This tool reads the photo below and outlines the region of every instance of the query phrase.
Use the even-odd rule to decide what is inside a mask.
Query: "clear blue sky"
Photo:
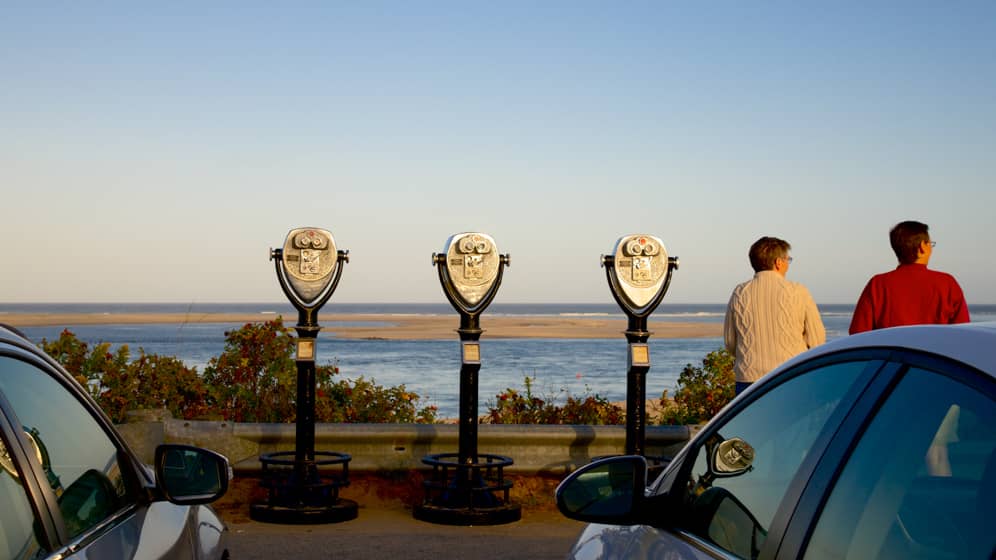
[[[612,302],[598,258],[629,232],[658,235],[681,263],[665,302],[726,302],[734,285],[751,277],[746,249],[760,235],[782,236],[794,246],[790,278],[805,283],[819,303],[853,303],[870,275],[895,267],[886,232],[903,218],[926,221],[937,244],[931,266],[956,275],[971,303],[996,303],[996,2],[590,2],[586,1],[402,2],[7,2],[0,18],[0,232],[5,247],[0,302],[132,301],[194,302],[283,301],[268,255],[294,226],[328,228],[351,257],[333,302],[444,302],[430,258],[454,232],[483,231],[513,258],[497,302]]]

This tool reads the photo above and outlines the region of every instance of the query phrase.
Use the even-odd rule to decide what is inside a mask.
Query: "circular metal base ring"
[[[521,520],[521,506],[517,504],[507,504],[491,508],[452,508],[428,504],[424,504],[415,507],[413,512],[415,519],[437,524],[466,526],[481,525],[497,525],[515,522]]]
[[[264,503],[250,504],[250,518],[260,522],[282,524],[317,524],[336,523],[355,519],[358,514],[358,505],[356,501],[345,499],[338,499],[335,503],[321,506],[310,505],[294,506],[281,506]]]

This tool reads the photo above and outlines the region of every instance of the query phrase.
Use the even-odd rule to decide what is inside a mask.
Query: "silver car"
[[[135,457],[98,406],[63,368],[13,329],[0,325],[0,546],[0,559],[55,558],[129,558],[210,559],[227,558],[225,525],[207,504],[223,496],[232,473],[226,458],[213,452],[183,445],[161,445],[156,449],[154,467],[150,469]]]
[[[567,477],[557,489],[558,508],[569,518],[590,522],[571,551],[570,558],[682,558],[989,559],[996,555],[996,326],[991,324],[899,327],[850,336],[818,347],[777,368],[733,401],[692,439],[647,487],[647,461],[634,455],[595,461]]]

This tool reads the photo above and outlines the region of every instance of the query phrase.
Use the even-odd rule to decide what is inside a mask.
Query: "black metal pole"
[[[460,373],[458,462],[463,465],[472,464],[478,462],[478,421],[479,375],[481,364],[479,359],[468,362],[462,350],[461,368]],[[480,328],[479,315],[460,312],[461,320],[460,327],[457,331],[462,345],[479,342],[483,330]],[[461,478],[464,482],[469,483],[470,471],[466,471],[467,475]]]
[[[469,363],[462,359],[460,374],[460,390],[458,459],[461,464],[467,464],[476,463],[478,458],[478,383],[481,364],[479,360],[475,363]],[[478,342],[482,332],[480,328],[458,328],[461,344]]]
[[[630,346],[627,376],[627,393],[626,434],[625,451],[627,455],[644,455],[646,419],[645,407],[646,397],[646,379],[650,366],[633,363],[633,344],[645,344],[651,333],[647,331],[647,316],[640,317],[629,315],[628,328],[625,335]]]
[[[315,402],[316,380],[316,367],[314,359],[298,359],[296,363],[297,371],[297,386],[295,464],[295,478],[302,483],[308,483],[317,477],[317,470],[315,464]],[[300,340],[309,340],[314,344],[320,328],[316,325],[298,324],[295,328]]]
[[[471,488],[478,484],[479,472],[472,466],[478,462],[478,401],[480,361],[469,363],[462,358],[460,373],[458,462],[463,468],[457,468],[455,480],[459,495],[467,498],[469,507],[473,507],[473,493]],[[472,316],[466,329],[464,326],[465,321],[461,318],[461,328],[457,330],[462,345],[469,343],[475,344],[479,341],[482,331],[478,326],[477,316]]]

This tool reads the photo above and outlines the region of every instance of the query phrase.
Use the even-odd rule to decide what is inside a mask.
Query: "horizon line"
[[[95,300],[91,301],[0,301],[0,306],[9,305],[187,305],[191,306],[216,305],[293,305],[288,301],[247,300],[189,301],[174,300],[138,301],[120,301]],[[365,301],[327,302],[324,306],[335,305],[448,305],[448,301]],[[580,305],[614,305],[613,301],[588,302],[580,301],[552,302],[509,301],[511,302],[493,302],[492,305],[542,305],[557,306]],[[659,306],[672,305],[683,305],[687,306],[702,305],[715,306],[728,304],[724,301],[710,302],[699,301],[693,302],[684,302],[662,301]],[[855,305],[855,302],[817,302],[817,305]],[[967,304],[971,306],[992,306],[996,303],[986,303],[976,302]]]

